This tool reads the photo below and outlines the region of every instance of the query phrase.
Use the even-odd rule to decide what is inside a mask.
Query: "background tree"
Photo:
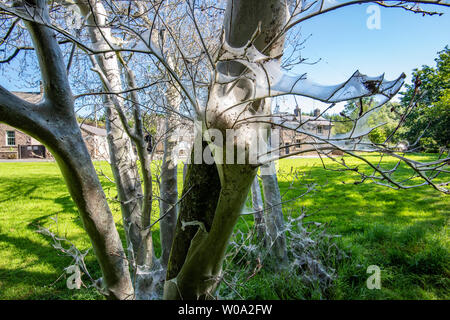
[[[449,102],[450,90],[450,50],[447,46],[445,49],[439,52],[436,60],[436,67],[432,67],[424,65],[419,69],[415,69],[412,74],[413,84],[406,84],[406,91],[402,93],[403,96],[401,100],[403,107],[407,106],[411,101],[416,89],[415,83],[420,85],[418,92],[420,98],[417,102],[417,107],[414,108],[405,120],[402,136],[404,139],[408,140],[410,144],[414,144],[419,140],[420,145],[425,151],[436,152],[442,147],[448,148],[450,144],[450,106]]]
[[[400,119],[400,107],[399,103],[392,102],[388,102],[371,115],[368,120],[368,124],[374,128],[368,136],[372,142],[381,144],[385,142],[389,135],[396,130]],[[352,122],[358,117],[361,112],[367,112],[373,108],[376,104],[374,100],[369,98],[364,98],[362,99],[349,101],[345,106],[342,112],[338,114],[328,115],[324,117],[328,119],[333,123],[332,134],[343,134],[351,130]],[[391,143],[395,144],[399,142],[399,132],[390,139]],[[402,127],[400,130],[404,130]]]

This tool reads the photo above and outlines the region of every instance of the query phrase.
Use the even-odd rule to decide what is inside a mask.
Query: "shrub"
[[[439,146],[437,142],[432,138],[430,137],[426,137],[428,138],[422,138],[420,141],[420,145],[424,152],[429,153],[435,153],[439,152]]]

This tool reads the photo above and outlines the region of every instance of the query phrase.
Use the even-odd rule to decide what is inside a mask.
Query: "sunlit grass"
[[[450,259],[448,218],[449,198],[428,187],[399,191],[368,183],[354,185],[359,177],[354,173],[345,173],[322,170],[320,159],[302,158],[282,160],[279,164],[279,184],[285,199],[293,198],[305,189],[305,184],[318,183],[317,191],[289,204],[285,209],[285,214],[297,214],[301,205],[314,215],[307,219],[329,224],[329,233],[343,235],[338,244],[349,254],[349,258],[337,264],[338,279],[326,298],[337,299],[450,299],[449,267]],[[96,299],[101,298],[92,288],[72,291],[66,288],[64,275],[57,281],[71,263],[71,258],[59,255],[51,246],[51,240],[36,232],[38,226],[43,226],[67,238],[83,251],[90,248],[90,244],[56,163],[0,163],[0,299]],[[275,280],[262,274],[250,280],[248,298],[254,297],[250,292],[265,290],[260,297],[299,299],[306,296],[293,285],[287,286],[285,292],[282,284],[276,285],[278,294],[270,290]],[[107,178],[99,176],[109,199],[116,223],[123,240],[124,236],[118,203],[113,200],[117,194],[113,185]],[[382,270],[382,290],[368,290],[365,286],[367,265],[378,264]],[[87,258],[88,267],[95,276],[101,276],[94,256],[90,254]],[[96,163],[97,168],[101,169],[107,176],[112,177],[108,163]],[[156,224],[153,236],[157,248],[159,241],[159,228]],[[292,173],[297,170],[300,174],[291,189]],[[158,216],[158,201],[154,201],[154,219]],[[182,186],[182,169],[179,165],[179,191]],[[399,176],[407,176],[406,168],[399,170]],[[347,159],[347,164],[358,164],[356,160]],[[387,159],[386,164],[394,163],[391,159]],[[417,155],[423,159],[431,156]],[[361,163],[361,170],[367,170]]]

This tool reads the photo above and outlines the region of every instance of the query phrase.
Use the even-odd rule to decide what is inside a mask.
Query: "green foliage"
[[[407,139],[410,143],[414,143],[423,135],[420,145],[426,150],[432,152],[437,150],[441,147],[450,147],[450,50],[447,46],[443,51],[438,52],[438,57],[435,59],[436,63],[436,67],[432,67],[424,65],[421,69],[415,69],[412,75],[414,83],[419,78],[421,83],[418,89],[417,95],[420,96],[417,105],[406,119],[404,126],[406,130],[402,134],[403,138]],[[414,84],[408,84],[401,100],[404,108],[409,105],[416,89]]]
[[[83,123],[87,125],[94,126],[101,128],[105,128],[106,126],[106,124],[105,119],[98,119],[96,120],[92,117],[83,117],[77,116],[77,119],[78,123]]]
[[[398,104],[389,102],[373,111],[368,120],[367,125],[375,129],[370,132],[369,139],[374,143],[384,143],[389,136],[397,127],[400,118],[398,112],[396,112],[399,108]],[[368,98],[364,98],[360,100],[350,100],[345,106],[343,111],[338,115],[332,115],[328,118],[332,120],[334,125],[332,130],[332,134],[340,134],[350,132],[353,126],[353,121],[357,119],[362,114],[376,107],[375,100]],[[389,142],[393,144],[399,142],[398,135],[394,135]],[[362,104],[362,112],[361,109],[361,102]]]

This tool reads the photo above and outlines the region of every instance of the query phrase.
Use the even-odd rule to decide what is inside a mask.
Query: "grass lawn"
[[[302,206],[314,213],[308,220],[329,223],[329,233],[342,235],[337,244],[349,255],[336,266],[338,277],[333,286],[326,295],[318,298],[341,299],[450,299],[450,289],[449,198],[428,187],[397,191],[369,183],[354,185],[358,177],[353,173],[344,173],[323,170],[319,159],[283,159],[279,164],[279,185],[285,200],[293,198],[304,190],[304,183],[318,183],[317,191],[289,204],[286,209],[286,214],[296,214]],[[66,288],[65,268],[71,264],[71,258],[59,254],[51,245],[50,239],[36,232],[38,226],[43,226],[69,239],[82,251],[90,248],[89,240],[83,229],[75,207],[69,196],[56,163],[0,163],[0,299],[97,299],[101,298],[93,289],[70,290]],[[290,287],[281,275],[268,275],[263,272],[249,281],[247,287],[242,293],[246,298],[297,299],[308,297]],[[368,265],[378,265],[381,269],[382,290],[368,290],[366,286]],[[101,276],[94,256],[90,253],[86,259],[88,267],[96,278]],[[112,199],[116,196],[114,186],[106,178],[100,177],[107,196]],[[117,203],[112,201],[111,205],[118,228],[123,238],[122,221]],[[107,163],[96,163],[106,174],[111,175]],[[157,229],[154,235],[155,244],[160,243]],[[296,171],[299,178],[291,185],[292,177]],[[356,160],[347,159],[346,163],[356,163]],[[398,174],[407,175],[403,168]],[[181,167],[178,175],[181,182]]]

